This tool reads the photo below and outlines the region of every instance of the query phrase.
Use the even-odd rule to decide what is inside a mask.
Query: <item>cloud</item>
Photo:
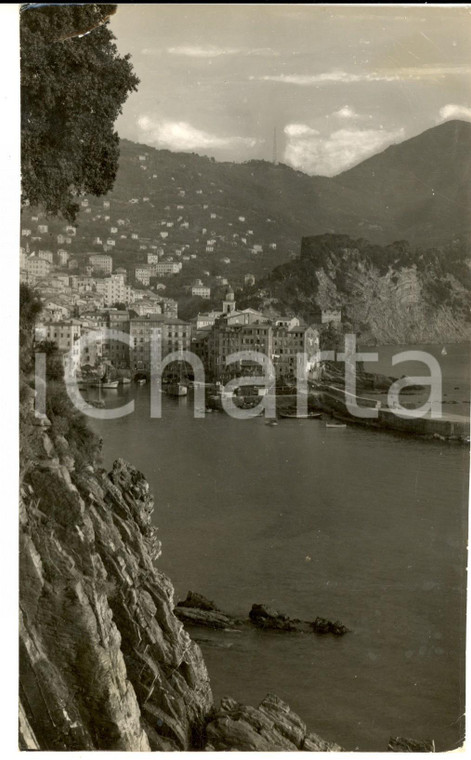
[[[463,105],[453,104],[447,104],[441,108],[439,112],[440,120],[444,121],[450,119],[460,119],[471,120],[471,108]]]
[[[239,49],[221,48],[211,46],[207,47],[193,46],[180,46],[178,47],[173,47],[167,48],[167,52],[172,55],[202,58],[212,58],[227,55],[233,55],[239,52]]]
[[[386,70],[371,72],[356,73],[339,70],[315,74],[286,74],[266,75],[259,77],[251,76],[250,80],[270,81],[301,86],[316,86],[328,83],[334,83],[389,82],[426,79],[433,78],[440,78],[450,75],[470,75],[471,67],[467,65],[443,66],[437,66],[400,68],[395,70]]]
[[[355,111],[351,106],[345,105],[337,111],[335,111],[332,115],[339,118],[344,119],[350,119],[355,120],[365,118],[357,113]]]
[[[331,72],[311,75],[303,74],[293,74],[267,75],[257,78],[261,81],[268,81],[305,86],[317,85],[327,83],[348,83],[370,81],[395,81],[398,77],[395,75],[361,74],[355,74],[342,71],[333,71]],[[251,77],[252,80],[258,77]]]
[[[158,147],[178,151],[200,150],[217,148],[222,149],[226,148],[243,147],[253,148],[260,141],[255,138],[246,138],[235,136],[223,137],[195,128],[190,123],[162,120],[155,120],[147,116],[143,116],[138,119],[138,125],[144,134],[144,139],[149,143]]]
[[[234,55],[268,57],[277,56],[280,54],[271,48],[258,48],[254,49],[232,48],[224,48],[213,46],[180,46],[167,48],[166,52],[172,55],[199,58],[211,58]],[[143,52],[152,54],[152,50],[145,49]]]
[[[284,133],[289,137],[294,137],[296,138],[317,135],[320,133],[318,131],[306,125],[302,124],[297,124],[293,123],[288,125],[284,129]]]
[[[295,124],[285,126],[286,145],[284,155],[284,161],[297,169],[304,171],[309,174],[332,176],[352,166],[396,141],[404,138],[404,129],[393,130],[371,129],[339,129],[324,137],[307,125]]]

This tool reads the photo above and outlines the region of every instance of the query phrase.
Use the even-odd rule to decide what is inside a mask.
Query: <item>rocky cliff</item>
[[[77,449],[61,432],[58,417],[34,419],[29,392],[28,412],[23,411],[23,438],[28,441],[29,465],[22,469],[20,516],[20,748],[27,750],[242,750],[336,751],[341,749],[310,732],[300,718],[275,695],[268,695],[258,708],[241,705],[228,698],[216,710],[202,653],[174,614],[173,585],[155,564],[162,550],[150,518],[155,504],[144,476],[122,460],[115,461],[111,473],[74,455]]]
[[[22,486],[21,513],[21,697],[28,734],[23,731],[23,745],[46,749],[183,750],[200,743],[203,725],[213,702],[207,672],[200,652],[173,613],[173,589],[170,582],[152,563],[160,555],[160,545],[150,521],[154,503],[144,476],[122,461],[116,462],[110,475],[90,467],[75,473],[65,437],[53,442],[46,431],[41,433],[45,453]]]
[[[414,249],[406,241],[398,241],[387,246],[375,245],[364,239],[353,239],[345,235],[330,234],[303,238],[300,257],[273,270],[272,274],[258,286],[247,291],[238,300],[238,305],[264,309],[269,308],[289,314],[301,315],[308,323],[320,321],[320,310],[341,309],[345,331],[355,332],[361,341],[373,344],[393,344],[466,341],[471,335],[471,322],[469,305],[471,290],[471,251],[465,243],[434,249]]]

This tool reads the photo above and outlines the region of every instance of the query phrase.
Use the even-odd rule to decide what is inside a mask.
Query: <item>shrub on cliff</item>
[[[74,458],[76,470],[96,462],[100,449],[100,439],[90,428],[83,414],[74,407],[68,396],[63,380],[52,380],[47,383],[46,404],[46,414],[51,423],[51,437],[64,436],[69,444],[70,452]]]

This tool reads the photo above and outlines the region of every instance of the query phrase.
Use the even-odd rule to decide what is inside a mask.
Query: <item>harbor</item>
[[[460,649],[455,645],[462,612],[461,580],[466,567],[461,540],[467,512],[461,496],[466,484],[468,452],[465,446],[452,445],[343,422],[338,414],[312,419],[284,419],[279,416],[274,426],[262,416],[240,421],[217,411],[195,420],[192,393],[177,399],[162,393],[162,419],[149,419],[150,384],[104,392],[108,404],[121,404],[134,397],[136,412],[122,419],[90,423],[103,441],[104,466],[109,468],[117,456],[131,461],[147,476],[159,502],[153,519],[164,549],[158,567],[175,580],[176,600],[184,599],[189,589],[201,592],[235,616],[242,617],[250,604],[262,601],[293,616],[308,620],[315,614],[342,621],[353,633],[337,641],[319,640],[313,645],[309,637],[284,638],[276,633],[201,631],[196,634],[209,669],[216,700],[228,693],[256,705],[267,689],[282,691],[283,697],[328,736],[334,736],[348,750],[375,751],[386,733],[399,726],[405,735],[428,736],[431,718],[438,751],[452,744],[459,732],[460,686]],[[288,397],[282,404],[289,408],[296,398]]]

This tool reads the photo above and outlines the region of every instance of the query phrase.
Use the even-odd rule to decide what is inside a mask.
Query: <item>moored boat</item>
[[[283,418],[294,419],[316,419],[322,416],[322,412],[310,412],[306,413],[290,412],[279,412],[279,416]]]
[[[104,389],[117,389],[119,384],[119,380],[103,380],[101,383],[101,387]]]
[[[186,396],[188,392],[187,386],[182,383],[172,383],[167,386],[166,390],[169,395],[174,396]]]

